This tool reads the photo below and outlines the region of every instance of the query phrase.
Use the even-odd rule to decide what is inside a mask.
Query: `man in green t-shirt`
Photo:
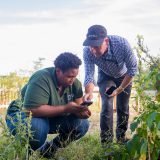
[[[82,86],[80,82],[76,77],[78,75],[79,67],[82,63],[80,59],[75,55],[71,53],[66,52],[61,54],[55,59],[54,63],[55,67],[46,68],[38,71],[33,74],[26,85],[23,88],[21,92],[22,100],[16,100],[12,102],[8,108],[6,121],[9,128],[12,134],[16,136],[16,126],[11,122],[10,116],[14,122],[18,122],[17,114],[20,114],[22,118],[22,123],[26,123],[24,121],[27,117],[27,113],[30,112],[32,113],[31,126],[31,131],[33,131],[33,137],[30,141],[31,148],[34,150],[38,149],[43,156],[48,158],[52,156],[56,152],[58,148],[64,147],[71,142],[80,138],[85,135],[89,127],[89,123],[87,119],[91,114],[90,110],[86,106],[81,106],[83,94],[82,90]],[[48,134],[52,134],[53,133],[59,133],[53,140],[49,142],[45,142]]]

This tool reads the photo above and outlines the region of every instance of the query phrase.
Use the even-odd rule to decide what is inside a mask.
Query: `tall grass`
[[[42,160],[46,159],[39,155],[39,154],[36,150],[35,152],[31,150],[29,143],[29,138],[32,138],[30,129],[30,125],[28,128],[23,124],[21,122],[14,125],[17,125],[17,133],[15,136],[11,135],[4,121],[1,117],[0,122],[1,128],[0,149],[0,160]],[[111,145],[106,148],[102,148],[100,143],[99,136],[99,132],[95,132],[91,134],[89,133],[81,139],[77,141],[72,143],[65,148],[62,148],[58,150],[56,154],[52,159],[63,160],[106,160],[114,145]],[[30,123],[30,119],[28,119],[27,122],[28,126]],[[50,136],[49,138],[50,140],[54,137]]]
[[[11,120],[14,124],[16,127],[16,135],[14,136],[11,134],[7,127],[3,118],[1,116],[0,121],[1,130],[0,147],[0,160],[20,160],[29,159],[29,154],[30,150],[29,139],[32,138],[32,134],[30,128],[31,128],[30,123],[31,118],[30,116],[27,120],[26,118],[26,125],[23,125],[25,124],[21,122],[21,117],[19,116],[18,118],[19,120],[20,121],[15,123]]]

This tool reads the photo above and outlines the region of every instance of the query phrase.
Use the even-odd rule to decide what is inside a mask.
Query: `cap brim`
[[[83,43],[83,46],[99,46],[103,43],[104,39],[96,40],[90,40],[86,39]]]

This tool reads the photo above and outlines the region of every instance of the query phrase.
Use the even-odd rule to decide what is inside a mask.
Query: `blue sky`
[[[67,1],[63,0],[8,0],[0,0],[0,69],[0,75],[8,74],[10,72],[17,71],[20,69],[30,69],[33,65],[33,61],[37,60],[39,56],[46,58],[45,66],[51,66],[54,59],[60,52],[69,51],[77,54],[82,59],[82,52],[83,48],[82,44],[86,34],[88,27],[94,24],[103,24],[107,29],[109,34],[114,34],[126,37],[133,47],[136,43],[135,39],[137,34],[143,35],[151,54],[155,55],[160,53],[160,1],[158,0],[120,0],[80,0],[82,1],[70,0]]]

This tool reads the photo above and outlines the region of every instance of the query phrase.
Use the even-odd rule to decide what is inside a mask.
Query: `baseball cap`
[[[101,25],[95,25],[91,26],[88,30],[88,32],[86,36],[86,40],[83,42],[83,46],[100,46],[104,40],[104,37],[105,39],[107,35],[107,31],[105,27]]]

